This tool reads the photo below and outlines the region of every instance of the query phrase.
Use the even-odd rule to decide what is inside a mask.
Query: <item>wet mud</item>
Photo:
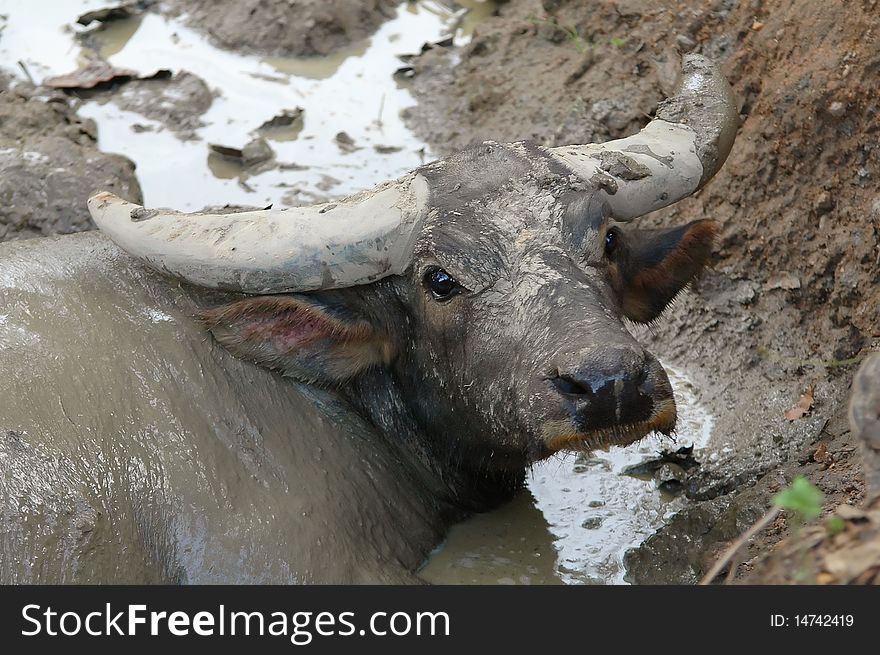
[[[694,451],[700,466],[640,481],[653,513],[646,523],[620,510],[615,519],[640,525],[631,550],[614,541],[613,555],[583,549],[564,563],[566,550],[609,528],[608,497],[580,498],[560,505],[579,528],[562,535],[561,521],[541,502],[538,477],[550,476],[559,492],[583,462],[567,460],[536,471],[530,490],[496,515],[481,516],[456,529],[422,574],[434,581],[694,583],[721,550],[765,512],[773,494],[798,475],[808,475],[826,495],[828,517],[842,504],[858,505],[866,493],[860,453],[845,418],[852,376],[866,354],[880,347],[880,194],[879,3],[816,3],[809,0],[697,0],[642,3],[625,0],[513,0],[503,3],[450,3],[368,2],[351,11],[340,2],[231,2],[229,12],[208,11],[217,3],[177,0],[165,16],[156,9],[88,30],[54,28],[40,57],[20,46],[10,22],[17,17],[1,3],[0,48],[10,62],[24,59],[35,81],[72,70],[86,52],[125,68],[173,70],[170,79],[138,81],[71,96],[33,86],[16,67],[0,77],[0,240],[90,228],[84,200],[97,187],[140,201],[140,183],[147,203],[189,209],[232,203],[253,206],[300,204],[347,194],[484,139],[507,141],[530,139],[546,145],[600,141],[632,134],[644,125],[674,84],[679,51],[698,51],[720,61],[738,96],[742,127],[728,162],[715,179],[695,196],[643,220],[649,227],[714,217],[722,226],[715,265],[656,325],[632,331],[665,362],[680,370],[693,389],[693,402],[712,416],[711,436]],[[794,571],[789,524],[781,516],[742,556],[732,576],[752,581],[824,581],[820,564],[805,574]],[[210,143],[242,151],[261,138],[272,155],[257,162],[212,154]],[[815,403],[805,416],[791,421],[783,416],[812,384]],[[107,3],[85,1],[65,10],[66,21]],[[288,125],[260,128],[287,110],[299,117]],[[675,479],[676,496],[664,504],[659,484]],[[694,437],[682,425],[678,443],[661,447],[676,449]],[[656,456],[653,445],[626,465]],[[422,50],[422,43],[442,41],[452,31],[453,41]],[[512,539],[508,553],[491,546]]]
[[[130,200],[140,201],[142,197],[133,162],[122,156],[100,152],[97,145],[97,128],[93,121],[78,116],[71,101],[62,93],[39,88],[27,82],[13,79],[0,70],[0,241],[76,232],[95,228],[84,203],[91,194],[105,187]]]

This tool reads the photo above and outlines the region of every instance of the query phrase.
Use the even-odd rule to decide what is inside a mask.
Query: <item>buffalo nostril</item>
[[[581,396],[591,394],[592,390],[569,376],[561,375],[556,375],[558,376],[549,379],[559,392],[569,395],[576,395]]]
[[[637,388],[639,393],[644,396],[653,396],[656,389],[655,381],[649,377],[647,367],[638,378]]]

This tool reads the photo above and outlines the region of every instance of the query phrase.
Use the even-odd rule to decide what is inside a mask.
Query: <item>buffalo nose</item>
[[[568,403],[573,414],[589,429],[598,429],[647,420],[653,414],[656,389],[653,371],[660,366],[656,360],[643,352],[628,348],[610,348],[584,355],[576,365],[559,370],[548,379]]]

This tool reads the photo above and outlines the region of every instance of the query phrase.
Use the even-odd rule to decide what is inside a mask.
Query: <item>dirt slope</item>
[[[352,42],[370,35],[393,11],[399,0],[170,0],[166,4],[176,13],[184,13],[189,17],[188,22],[195,28],[210,35],[221,47],[237,51],[293,56],[325,55],[340,49]]]

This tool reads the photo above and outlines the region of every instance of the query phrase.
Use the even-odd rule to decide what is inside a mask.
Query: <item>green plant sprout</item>
[[[821,514],[824,500],[824,496],[819,489],[805,478],[801,476],[793,480],[788,487],[775,495],[772,500],[773,505],[780,508],[794,513],[801,523],[806,523],[815,519]]]

